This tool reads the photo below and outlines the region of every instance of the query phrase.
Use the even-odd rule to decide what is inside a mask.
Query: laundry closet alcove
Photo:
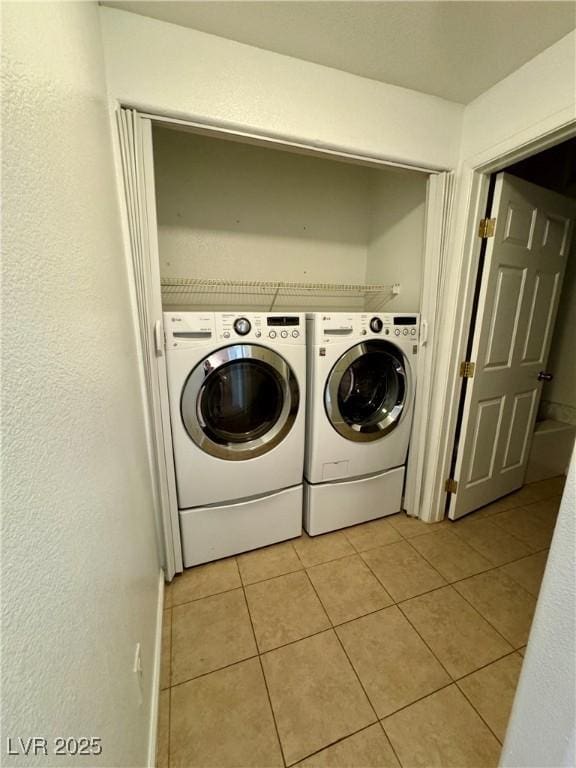
[[[404,505],[409,514],[419,515],[429,399],[435,345],[434,330],[452,188],[451,173],[395,166],[384,159],[361,157],[327,148],[302,146],[270,137],[257,137],[223,128],[183,123],[123,109],[119,110],[120,143],[137,308],[139,316],[144,378],[149,405],[148,422],[160,536],[164,542],[167,579],[182,569],[169,418],[161,311],[201,310],[273,311],[344,311],[421,312],[422,327],[415,409]]]

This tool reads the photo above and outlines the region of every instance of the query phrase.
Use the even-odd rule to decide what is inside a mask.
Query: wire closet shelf
[[[400,293],[400,284],[382,285],[290,282],[282,281],[245,281],[193,278],[174,278],[162,277],[161,283],[163,305],[207,306],[219,296],[218,304],[247,303],[267,306],[267,311],[272,311],[276,305],[289,303],[298,297],[309,299],[316,297],[326,299],[361,303],[364,310],[378,312],[394,296]]]

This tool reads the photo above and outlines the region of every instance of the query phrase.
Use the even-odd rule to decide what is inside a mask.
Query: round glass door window
[[[186,431],[192,440],[206,452],[224,459],[237,460],[252,458],[271,450],[287,435],[295,420],[299,403],[298,385],[291,368],[281,356],[271,350],[253,345],[235,345],[217,351],[208,357],[191,372],[184,386],[181,399],[181,414]]]
[[[404,410],[408,389],[406,369],[402,353],[393,345],[384,341],[372,341],[359,344],[349,350],[337,361],[328,378],[325,394],[325,405],[327,414],[334,428],[343,436],[354,441],[363,442],[376,440],[391,432],[398,424]]]

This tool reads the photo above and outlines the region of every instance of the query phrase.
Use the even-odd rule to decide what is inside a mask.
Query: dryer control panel
[[[419,313],[348,313],[338,312],[336,313],[314,313],[307,316],[312,344],[332,344],[344,341],[360,341],[364,339],[381,338],[398,342],[418,342],[419,338],[420,322]]]
[[[210,312],[163,312],[163,320],[165,340],[167,349],[175,349],[195,347],[201,344],[209,342],[214,338],[215,329],[214,320],[214,314]]]
[[[164,312],[164,329],[167,348],[188,348],[208,343],[225,344],[240,343],[258,343],[270,346],[291,345],[306,345],[305,322],[304,313],[202,312]]]
[[[305,315],[301,313],[252,313],[223,312],[215,314],[216,339],[224,343],[241,342],[263,343],[271,346],[288,344],[293,345],[304,345],[306,340],[305,327]]]

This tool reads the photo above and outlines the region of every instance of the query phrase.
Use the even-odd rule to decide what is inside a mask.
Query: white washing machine
[[[419,315],[412,313],[397,314],[343,313],[315,313],[307,315],[308,361],[307,432],[305,466],[305,500],[304,527],[312,536],[398,512],[401,508],[405,469],[414,409],[415,375],[419,334]]]
[[[256,313],[166,312],[164,318],[170,410],[184,564],[188,567],[298,536],[301,532],[305,412],[306,353],[305,315],[297,313]]]

